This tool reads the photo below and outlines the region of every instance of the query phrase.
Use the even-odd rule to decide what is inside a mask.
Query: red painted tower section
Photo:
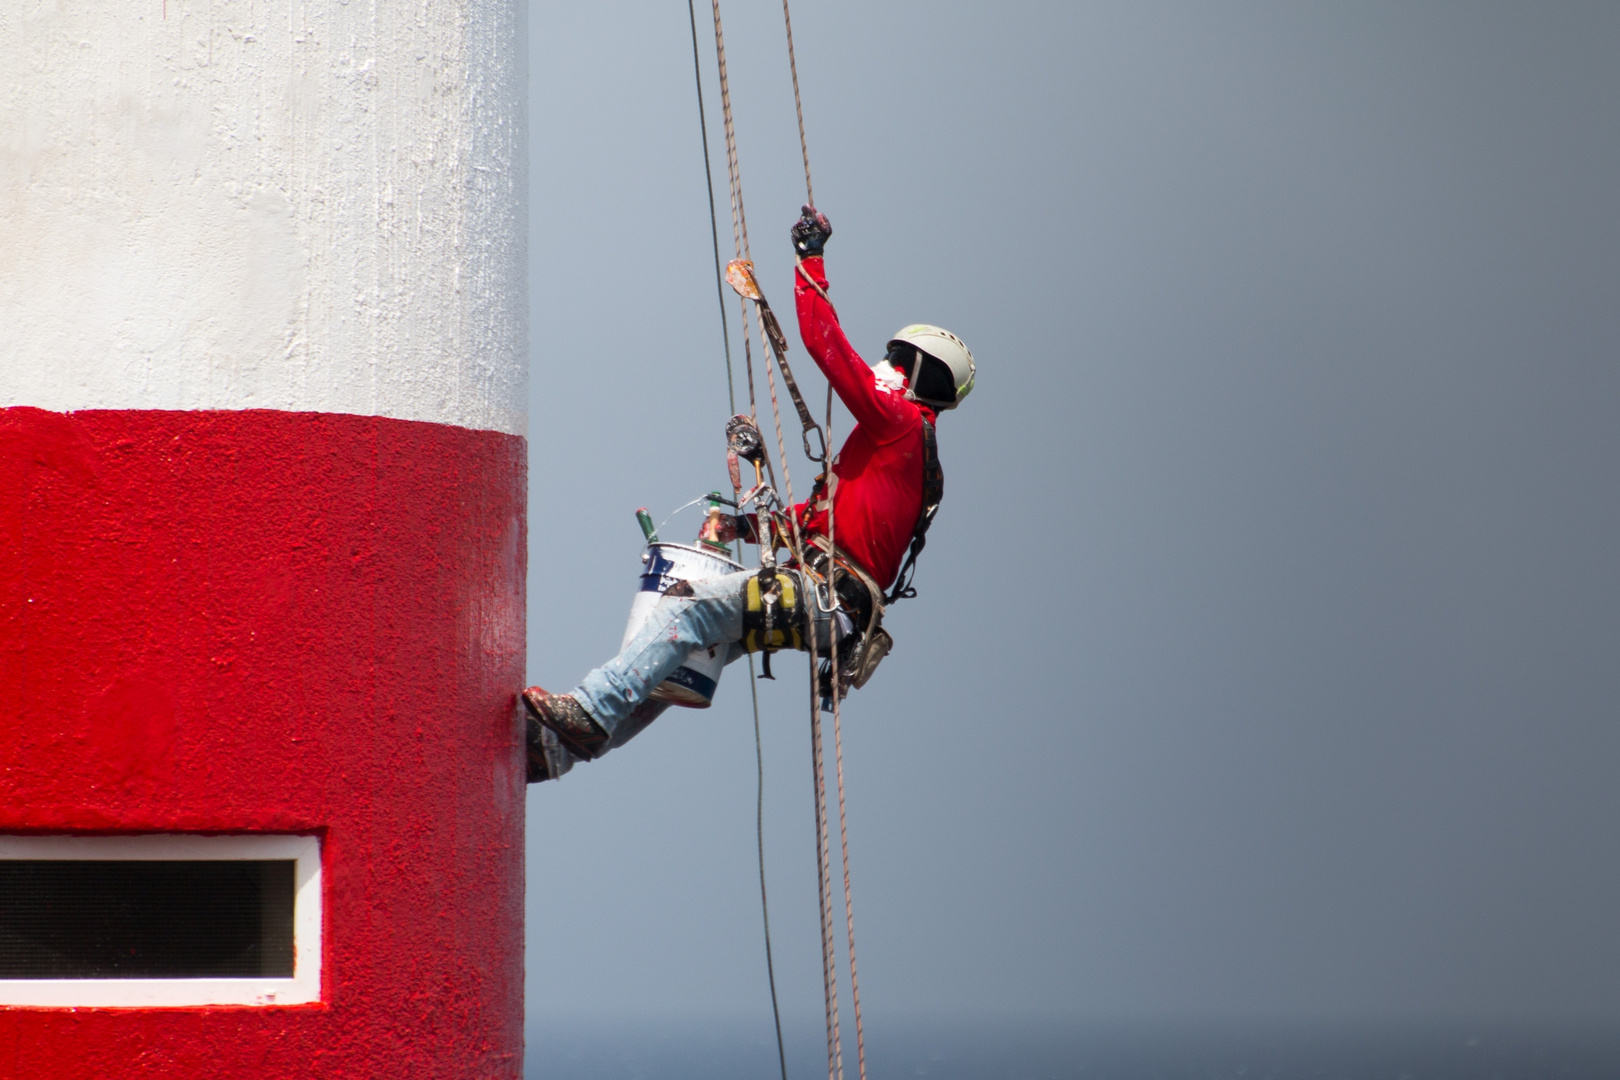
[[[303,0],[91,0],[0,9],[0,166],[0,607],[0,1080],[514,1078],[522,1076],[524,772],[517,690],[523,685],[527,373],[524,10],[522,0],[445,0],[413,5],[311,4]],[[242,850],[298,850],[294,964],[247,978],[37,976],[17,959],[19,916],[5,888],[44,859],[155,860],[116,845],[179,862],[260,858]]]
[[[524,441],[513,436],[382,418],[275,412],[86,411],[63,415],[26,407],[0,410],[0,692],[7,716],[0,730],[0,832],[309,832],[322,837],[325,917],[322,1002],[284,1008],[0,1009],[0,1075],[8,1078],[518,1076],[521,1064],[523,783],[513,695],[522,678]]]

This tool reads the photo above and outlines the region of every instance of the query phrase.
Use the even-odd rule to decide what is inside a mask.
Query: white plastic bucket
[[[621,651],[640,630],[665,591],[678,580],[696,583],[744,570],[742,565],[714,552],[702,548],[665,542],[656,542],[648,545],[642,556],[644,566],[639,590],[634,597],[621,647]],[[652,692],[653,699],[693,708],[709,708],[725,664],[728,645],[723,643],[715,647],[693,650],[682,665]]]

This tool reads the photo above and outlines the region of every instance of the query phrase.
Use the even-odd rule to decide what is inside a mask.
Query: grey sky
[[[833,3],[798,4],[795,31],[818,201],[835,225],[828,266],[845,328],[870,358],[901,323],[935,321],[960,333],[980,360],[976,393],[940,426],[947,495],[911,600],[892,613],[896,652],[846,710],[845,750],[863,997],[870,1013],[1032,1011],[1092,1015],[1620,1014],[1620,722],[1620,427],[1620,63],[1620,10],[1611,5]],[[723,481],[725,394],[685,5],[602,0],[532,8],[533,400],[530,529],[530,679],[561,692],[617,646],[638,571],[637,505],[662,515]],[[745,670],[731,667],[709,712],[672,711],[627,749],[529,793],[529,1012],[767,1017],[753,846],[754,765]],[[791,312],[787,230],[804,196],[778,5],[730,2],[723,8],[753,251],[769,297]],[[778,684],[763,683],[769,868],[780,987],[792,1019],[817,1022],[821,1006],[803,667],[788,661]],[[710,48],[704,48],[717,181],[725,183]],[[811,400],[825,386],[790,332]],[[801,497],[813,472],[797,453],[788,461]]]

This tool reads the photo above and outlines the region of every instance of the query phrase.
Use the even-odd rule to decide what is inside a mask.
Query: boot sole
[[[579,760],[591,761],[598,755],[578,743],[569,732],[561,730],[549,720],[544,711],[535,704],[529,695],[534,694],[549,696],[542,688],[536,686],[526,689],[521,695],[528,713],[537,722],[553,733],[564,748]],[[600,745],[605,746],[606,740],[604,735]]]

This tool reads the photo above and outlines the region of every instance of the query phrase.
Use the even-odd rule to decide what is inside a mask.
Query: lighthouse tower
[[[519,1077],[522,1064],[523,761],[515,692],[523,683],[526,343],[523,1],[51,0],[0,6],[0,1078]]]

